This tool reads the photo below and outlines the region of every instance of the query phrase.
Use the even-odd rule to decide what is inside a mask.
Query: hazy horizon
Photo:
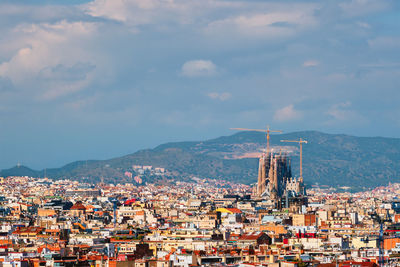
[[[103,158],[79,158],[73,159],[69,161],[54,165],[48,165],[35,167],[20,161],[11,166],[7,166],[0,169],[7,169],[15,167],[19,165],[27,167],[34,170],[43,170],[47,168],[58,168],[66,165],[73,162],[78,161],[104,160],[107,160],[124,156],[131,154],[143,149],[153,149],[160,145],[172,142],[198,142],[210,140],[224,136],[229,136],[239,132],[244,132],[242,131],[232,131],[232,133],[225,135],[216,136],[202,140],[173,140],[166,142],[157,144],[153,146],[140,148],[129,152],[125,152],[125,154],[119,154],[107,156]],[[345,135],[358,137],[385,138],[395,138],[399,139],[399,137],[372,136],[361,136],[342,133],[331,133],[315,130],[306,130],[302,131],[296,131],[277,133],[270,135],[282,135],[300,132],[320,132],[326,134],[341,135]],[[308,142],[312,142],[312,140],[308,140]],[[46,159],[49,160],[51,159]]]

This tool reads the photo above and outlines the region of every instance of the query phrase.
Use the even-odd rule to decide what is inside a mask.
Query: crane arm
[[[309,143],[305,140],[300,140],[302,141],[296,140],[281,140],[281,142],[287,142],[302,143]]]
[[[263,132],[267,132],[266,130],[258,129],[254,129],[240,128],[229,128],[232,130],[248,131],[250,131]]]
[[[229,128],[232,130],[250,131],[264,132],[269,133],[267,132],[282,133],[282,131],[280,130],[272,130],[266,129],[268,130],[260,129],[256,129],[240,128]]]
[[[267,129],[266,130],[262,129],[257,129],[239,128],[229,128],[232,130],[248,131],[261,132],[265,133],[267,138],[267,146],[266,150],[268,154],[270,150],[269,148],[270,132],[278,133],[282,133],[282,131],[278,130],[271,130],[269,129],[269,125],[267,125]]]

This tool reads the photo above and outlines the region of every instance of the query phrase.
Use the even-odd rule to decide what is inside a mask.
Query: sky
[[[400,137],[400,0],[326,0],[322,1],[290,0],[98,0],[91,1],[73,0],[40,0],[30,1],[0,0],[0,168],[8,168],[20,163],[36,169],[61,166],[75,160],[104,159],[123,155],[171,141],[201,140],[233,134],[232,127],[253,128],[265,128],[267,124],[285,132],[309,130],[364,136]]]

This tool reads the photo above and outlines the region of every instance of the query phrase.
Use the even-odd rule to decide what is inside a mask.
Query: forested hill
[[[77,161],[58,168],[46,169],[46,177],[59,179],[64,178],[70,178],[79,180],[98,181],[102,178],[106,181],[113,181],[130,182],[134,180],[125,174],[130,171],[134,176],[138,174],[133,170],[132,165],[150,165],[154,167],[165,168],[167,172],[163,179],[189,179],[194,176],[210,178],[231,180],[250,184],[256,182],[258,163],[257,157],[265,147],[266,139],[264,133],[254,132],[240,132],[235,134],[204,141],[167,143],[152,149],[143,150],[124,156],[107,160],[99,160]],[[304,131],[275,135],[271,135],[271,145],[274,151],[283,151],[289,154],[292,159],[293,174],[298,174],[299,160],[299,151],[297,143],[281,143],[281,139],[305,139],[309,143],[303,145],[303,166],[305,183],[309,185],[314,184],[337,186],[348,186],[358,189],[388,184],[388,182],[400,182],[400,138],[368,137],[358,137],[345,135],[329,134],[313,131]],[[40,177],[44,177],[44,170],[37,171],[23,166],[18,166],[0,171],[1,176],[25,175]],[[143,179],[157,179],[162,176],[148,175],[144,174]]]

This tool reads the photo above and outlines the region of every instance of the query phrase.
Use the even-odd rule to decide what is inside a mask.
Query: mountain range
[[[133,182],[133,178],[127,176],[125,172],[136,174],[133,165],[148,165],[166,169],[166,174],[162,176],[147,175],[144,181],[152,181],[156,179],[175,179],[188,180],[193,177],[222,179],[249,184],[257,182],[258,156],[265,150],[266,138],[264,134],[259,132],[239,132],[235,134],[204,141],[178,142],[163,144],[152,149],[140,150],[132,154],[106,160],[94,160],[76,161],[59,168],[51,168],[43,170],[33,170],[25,166],[18,166],[0,171],[0,176],[24,176],[41,177],[45,175],[50,178],[59,179],[69,178],[82,181],[97,182],[103,179],[108,182]],[[297,140],[301,137],[309,142],[303,145],[303,174],[306,185],[310,186],[316,184],[336,187],[347,186],[357,190],[388,184],[390,182],[400,182],[400,138],[368,137],[359,137],[340,134],[330,134],[314,131],[304,131],[284,134],[271,135],[271,147],[275,153],[287,153],[291,158],[293,174],[298,176],[299,164],[299,149],[297,143],[281,143],[281,139]]]

